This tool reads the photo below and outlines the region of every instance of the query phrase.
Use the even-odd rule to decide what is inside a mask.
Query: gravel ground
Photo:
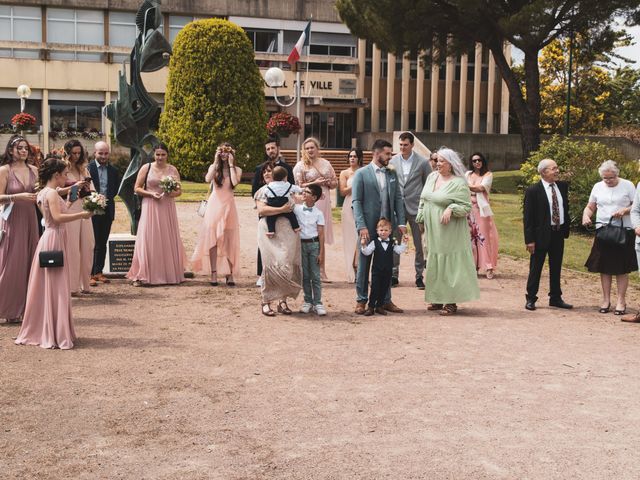
[[[564,271],[565,299],[577,306],[573,311],[552,310],[541,303],[536,313],[523,310],[527,263],[503,257],[495,280],[481,279],[482,299],[462,306],[458,316],[445,318],[426,311],[422,294],[411,285],[412,255],[403,256],[401,286],[393,290],[394,302],[406,309],[403,315],[363,317],[353,314],[355,288],[344,281],[341,249],[328,250],[328,272],[334,283],[325,285],[323,295],[330,314],[324,318],[300,314],[268,318],[261,315],[258,289],[254,286],[255,216],[249,198],[238,199],[242,225],[242,269],[236,288],[210,287],[200,275],[178,287],[133,288],[121,280],[97,287],[92,294],[73,300],[78,345],[70,352],[12,345],[18,326],[0,324],[0,470],[2,479],[350,479],[481,479],[485,478],[576,479],[638,479],[640,404],[640,327],[597,313],[600,286],[596,277]],[[184,242],[190,254],[199,220],[195,204],[178,204]],[[117,230],[127,230],[123,212],[119,209]],[[629,303],[636,306],[640,297],[634,290]]]

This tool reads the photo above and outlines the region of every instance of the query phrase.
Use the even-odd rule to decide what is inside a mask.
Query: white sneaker
[[[303,313],[307,314],[308,313],[312,310],[313,306],[311,304],[304,302],[306,303],[303,303],[300,309],[300,312]]]
[[[323,305],[322,304],[319,304],[315,305],[314,309],[317,315],[322,316],[323,316],[327,315],[327,311]]]
[[[262,287],[263,285],[263,279],[261,275],[259,278],[258,276],[258,280],[257,280],[255,285],[258,287]]]

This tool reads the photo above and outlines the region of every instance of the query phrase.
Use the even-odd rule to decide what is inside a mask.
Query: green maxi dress
[[[434,192],[435,185],[439,175],[435,173],[428,177],[422,192],[416,222],[424,222],[428,250],[425,283],[425,298],[428,303],[449,304],[474,300],[479,298],[479,289],[476,270],[473,258],[468,221],[466,217],[471,209],[470,191],[466,179],[459,177],[454,177]],[[452,212],[450,222],[445,225],[440,222],[441,216],[446,208],[450,208]]]

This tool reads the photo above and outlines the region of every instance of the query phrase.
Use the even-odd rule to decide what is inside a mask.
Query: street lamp
[[[272,67],[265,72],[264,79],[266,84],[273,89],[273,96],[276,103],[282,107],[289,107],[295,103],[296,105],[296,115],[299,120],[301,113],[300,92],[300,72],[296,70],[296,76],[293,99],[287,104],[280,101],[278,97],[277,89],[284,86],[285,76],[283,71],[277,67]],[[296,159],[298,163],[300,160],[301,138],[301,134],[299,129],[297,136]]]
[[[29,86],[23,84],[23,85],[18,86],[16,91],[21,103],[21,113],[23,113],[25,108],[26,100],[30,95],[31,94],[31,90]]]

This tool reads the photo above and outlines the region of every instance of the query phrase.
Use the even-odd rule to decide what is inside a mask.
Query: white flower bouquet
[[[83,210],[92,212],[96,215],[101,215],[105,214],[105,211],[108,201],[104,195],[94,191],[88,196],[84,197],[83,204]]]
[[[159,184],[164,193],[168,194],[181,188],[181,184],[172,176],[165,176],[160,180]]]

